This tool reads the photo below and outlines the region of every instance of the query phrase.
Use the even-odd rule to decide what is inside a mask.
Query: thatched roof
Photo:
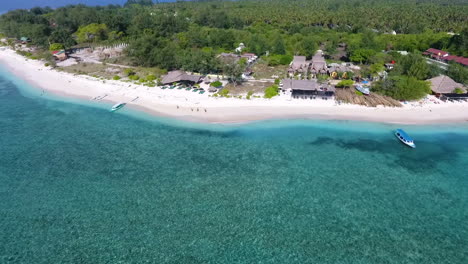
[[[335,87],[324,84],[320,84],[317,80],[318,79],[304,80],[283,79],[282,81],[283,87],[282,85],[282,90],[286,90],[289,89],[293,90],[312,91],[335,91]]]
[[[312,58],[311,63],[312,61],[311,66],[312,68],[317,70],[322,69],[326,69],[327,67],[325,59],[321,51],[318,51]]]
[[[290,67],[293,71],[295,71],[299,69],[304,67],[308,67],[308,63],[305,56],[294,56],[292,61]]]
[[[455,89],[456,88],[460,88],[464,91],[466,92],[466,90],[463,86],[462,84],[456,82],[452,79],[450,77],[443,75],[441,75],[434,78],[428,80],[431,84],[431,90],[435,93],[447,94],[452,93]]]
[[[164,84],[170,84],[176,82],[184,81],[188,82],[192,82],[197,83],[201,80],[202,76],[198,75],[191,75],[186,73],[186,72],[178,70],[174,71],[172,71],[168,73],[168,74],[164,76],[161,82]]]

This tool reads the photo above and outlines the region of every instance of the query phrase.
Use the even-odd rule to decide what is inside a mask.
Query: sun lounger
[[[204,90],[200,90],[199,93],[200,94],[204,94],[206,92]]]

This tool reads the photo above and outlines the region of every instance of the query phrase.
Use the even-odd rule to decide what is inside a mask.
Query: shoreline
[[[468,102],[463,102],[436,104],[427,104],[419,106],[405,105],[401,108],[379,107],[375,108],[349,104],[341,105],[336,105],[334,101],[312,100],[293,100],[280,96],[272,99],[254,98],[250,100],[233,98],[219,98],[209,97],[207,92],[203,95],[183,90],[163,90],[157,87],[148,87],[141,85],[119,81],[109,80],[100,80],[92,77],[62,72],[44,66],[44,62],[29,60],[8,49],[0,50],[0,63],[5,66],[8,71],[27,82],[35,88],[40,88],[54,95],[79,99],[98,104],[103,102],[110,103],[126,102],[128,107],[154,116],[174,118],[180,120],[199,123],[222,124],[239,124],[265,120],[283,119],[340,120],[362,121],[392,124],[423,125],[438,124],[468,123]],[[97,101],[92,99],[102,95],[107,95],[103,100]],[[136,97],[140,98],[134,102],[129,102]]]

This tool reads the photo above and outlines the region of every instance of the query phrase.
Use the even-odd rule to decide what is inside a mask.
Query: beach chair
[[[204,94],[206,92],[204,90],[200,90],[199,93],[200,94]]]
[[[189,91],[193,88],[189,87],[188,87],[184,90]]]
[[[198,88],[197,90],[196,88],[191,91],[193,92],[198,92]]]
[[[167,87],[166,86],[162,86],[161,89],[167,89]]]

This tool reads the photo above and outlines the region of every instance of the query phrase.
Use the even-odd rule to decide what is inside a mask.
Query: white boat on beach
[[[358,83],[355,87],[355,89],[364,94],[365,95],[369,95],[370,93],[370,89],[367,87],[363,86],[359,84]]]
[[[125,103],[122,102],[118,103],[113,106],[112,107],[110,110],[112,112],[116,111],[122,108],[127,104]]]

